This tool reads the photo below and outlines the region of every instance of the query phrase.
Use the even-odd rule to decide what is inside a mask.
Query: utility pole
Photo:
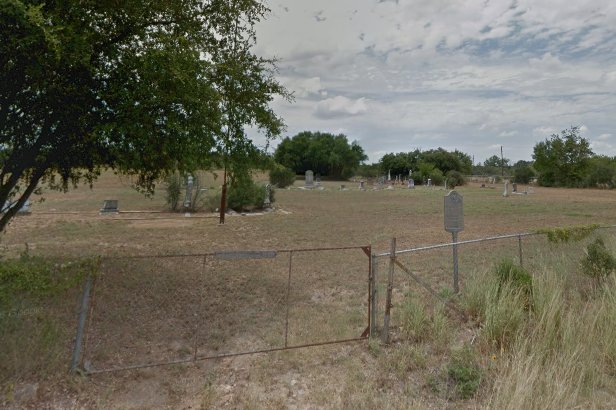
[[[503,152],[503,148],[501,145],[501,176],[504,177],[504,161]]]

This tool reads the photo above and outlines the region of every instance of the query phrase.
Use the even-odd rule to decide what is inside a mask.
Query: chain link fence
[[[335,248],[264,251],[236,251],[174,256],[104,258],[93,286],[84,339],[83,368],[89,374],[203,360],[207,359],[366,339],[369,326],[369,289],[370,247]]]

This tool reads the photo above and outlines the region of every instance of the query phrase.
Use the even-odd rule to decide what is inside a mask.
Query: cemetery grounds
[[[99,268],[105,272],[96,279],[93,301],[96,316],[89,319],[85,358],[98,366],[111,368],[171,352],[172,358],[190,356],[193,345],[206,356],[217,352],[257,350],[280,344],[285,316],[291,325],[287,337],[298,344],[358,337],[366,322],[368,259],[359,247],[370,246],[373,254],[388,252],[394,236],[398,250],[450,242],[452,236],[443,229],[443,197],[447,192],[442,187],[407,189],[401,185],[392,190],[358,190],[358,183],[325,181],[322,189],[303,190],[300,180],[291,189],[277,190],[274,212],[227,216],[225,226],[218,225],[218,214],[201,212],[188,215],[166,212],[163,189],[148,199],[130,189],[130,181],[106,172],[92,189],[82,186],[66,194],[47,192],[43,203],[33,202],[31,215],[16,217],[0,241],[5,259],[27,254],[65,262],[82,258],[108,257]],[[508,356],[507,345],[498,346],[482,341],[480,324],[445,308],[441,299],[456,301],[451,289],[451,250],[447,248],[400,256],[400,260],[438,293],[437,299],[399,270],[395,271],[390,346],[385,346],[375,339],[97,374],[70,376],[68,372],[76,328],[81,285],[30,304],[12,316],[12,333],[4,333],[0,375],[3,407],[58,408],[452,408],[500,407],[506,395],[497,382],[515,360]],[[512,233],[533,232],[542,228],[595,224],[616,225],[615,193],[609,190],[532,188],[533,194],[502,197],[503,184],[481,188],[477,182],[456,189],[464,198],[464,231],[459,234],[459,241]],[[487,272],[504,257],[518,258],[518,238],[480,243],[459,248],[461,292],[471,277]],[[571,269],[583,253],[582,244],[553,245],[540,236],[523,239],[525,267],[536,272],[553,265]],[[268,261],[235,261],[223,263],[191,256],[227,251],[320,249],[358,246],[354,249],[316,251],[293,255],[293,281],[287,278],[287,256]],[[483,374],[480,385],[467,397],[452,380],[451,363],[470,349]],[[601,380],[590,398],[583,391],[574,397],[576,406],[614,407],[615,385]],[[379,323],[382,327],[388,259],[378,257]],[[119,199],[120,215],[102,215],[98,213],[105,199]],[[407,325],[415,319],[431,323],[427,337],[412,333]],[[410,306],[421,305],[427,318],[409,317]],[[190,326],[202,312],[207,312],[196,332]],[[606,243],[614,249],[613,230],[605,230]],[[207,174],[205,186],[217,186],[220,182]],[[157,259],[161,255],[189,255]]]

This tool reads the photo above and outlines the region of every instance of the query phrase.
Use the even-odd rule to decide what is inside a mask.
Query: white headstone
[[[310,188],[312,188],[314,185],[314,180],[313,171],[309,170],[305,172],[305,187]]]
[[[508,190],[508,186],[509,182],[505,180],[504,187],[503,197],[508,197],[509,195]]]
[[[409,179],[408,184],[408,189],[413,189],[415,188],[415,184],[413,179]]]

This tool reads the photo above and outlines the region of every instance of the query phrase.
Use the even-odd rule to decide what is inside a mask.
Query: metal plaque
[[[444,198],[444,220],[445,230],[452,233],[461,231],[464,229],[463,206],[463,197],[455,191],[451,190]]]
[[[274,258],[278,255],[276,251],[227,251],[225,252],[216,252],[214,256],[218,259],[227,260],[235,260],[258,259],[265,259]]]

